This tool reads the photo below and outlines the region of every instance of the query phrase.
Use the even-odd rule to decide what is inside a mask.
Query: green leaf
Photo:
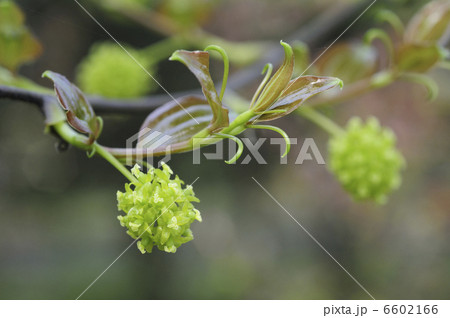
[[[42,53],[42,48],[40,44],[23,24],[24,22],[24,17],[18,6],[11,1],[0,1],[0,65],[1,65],[14,72],[22,64],[33,60]]]
[[[441,0],[439,1],[433,1],[429,3],[413,17],[407,26],[404,39],[408,43],[435,43],[439,41],[445,33],[450,22],[450,2],[447,0]]]
[[[191,140],[197,133],[206,128],[210,124],[213,114],[210,106],[205,98],[200,96],[187,96],[179,98],[177,102],[171,101],[163,105],[151,113],[146,119],[142,125],[139,134],[138,141],[138,145],[144,148],[152,148],[152,153],[165,153],[169,147],[171,153],[187,151],[192,150],[192,145]]]
[[[288,86],[281,94],[279,98],[267,111],[278,110],[285,110],[285,112],[279,113],[264,113],[253,122],[273,120],[284,116],[292,112],[300,106],[306,100],[315,95],[340,85],[342,88],[342,82],[339,78],[329,77],[307,76],[302,76],[290,81]]]
[[[85,95],[65,77],[57,73],[49,71],[44,72],[43,77],[47,77],[53,81],[56,95],[62,107],[66,112],[67,120],[71,126],[80,132],[88,134],[90,138],[91,143],[97,139],[101,131],[101,122],[100,118],[96,116],[92,108]]]
[[[170,59],[179,61],[187,66],[190,71],[194,74],[202,86],[202,90],[212,110],[213,117],[207,129],[211,132],[215,132],[229,125],[228,109],[223,106],[215,88],[214,84],[209,71],[209,53],[202,51],[191,51],[179,50],[174,52]]]
[[[261,94],[252,108],[256,112],[260,112],[264,111],[276,101],[282,92],[288,84],[292,76],[294,67],[294,54],[292,49],[290,45],[286,43],[281,41],[281,45],[284,47],[285,55],[284,61],[280,67],[267,84]]]
[[[440,47],[436,45],[407,44],[406,44],[397,50],[396,60],[396,64],[399,70],[404,71],[413,72],[417,72],[422,73],[427,71],[435,65],[442,59],[442,55]]]

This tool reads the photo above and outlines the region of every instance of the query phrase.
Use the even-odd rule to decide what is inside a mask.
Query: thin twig
[[[19,88],[8,86],[0,85],[0,98],[4,98],[21,101],[27,102],[35,105],[42,108],[44,101],[44,99],[51,95],[47,95],[40,93],[31,91]]]
[[[331,9],[323,13],[306,26],[302,26],[300,30],[287,37],[288,41],[300,40],[311,46],[320,46],[327,42],[334,34],[333,33],[340,29],[349,19],[353,18],[368,1],[364,1],[361,3],[349,5],[336,5]],[[99,97],[90,97],[88,98],[94,109],[98,114],[115,113],[140,113],[144,112],[148,113],[170,100],[170,97],[165,94],[161,94],[135,99],[110,99]],[[262,56],[260,60],[249,67],[233,74],[229,79],[228,89],[232,90],[236,90],[252,82],[260,76],[260,72],[268,61],[274,62],[278,60],[282,51],[277,44],[267,50]],[[6,98],[28,102],[42,108],[43,100],[52,96],[50,95],[8,86],[0,85],[0,98]],[[201,94],[201,90],[190,90],[174,94],[175,97],[192,94]]]
[[[164,95],[157,95],[136,99],[110,99],[93,96],[87,97],[97,114],[114,113],[135,113],[148,112],[153,110],[167,102],[167,97]],[[4,98],[14,100],[28,102],[42,108],[45,99],[52,99],[56,97],[52,94],[47,94],[10,86],[0,85],[0,98]],[[186,91],[175,95],[175,96],[199,93],[199,91]]]

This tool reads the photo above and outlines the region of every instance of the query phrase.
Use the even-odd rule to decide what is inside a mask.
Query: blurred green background
[[[193,223],[194,240],[183,246],[174,255],[158,251],[143,255],[133,246],[83,295],[83,299],[366,299],[366,295],[251,178],[256,179],[321,242],[330,253],[377,299],[449,298],[450,288],[450,167],[448,163],[450,126],[449,92],[450,72],[436,71],[432,73],[442,89],[436,102],[426,103],[423,88],[411,84],[399,83],[335,108],[333,118],[342,125],[354,114],[365,118],[372,114],[397,134],[399,147],[407,161],[401,188],[392,194],[388,203],[382,206],[364,203],[354,203],[324,166],[308,160],[302,165],[294,165],[300,146],[293,146],[286,166],[279,163],[279,147],[266,142],[261,149],[267,165],[228,165],[221,161],[202,161],[201,165],[192,165],[192,154],[174,155],[170,163],[173,170],[188,183],[200,176],[193,189],[202,202],[197,205],[203,216],[203,223]],[[116,190],[122,190],[126,179],[100,158],[88,159],[82,151],[71,149],[64,153],[57,153],[54,146],[57,139],[44,133],[43,117],[34,106],[0,99],[0,299],[75,299],[132,241],[117,221]],[[73,1],[24,0],[18,2],[27,17],[27,23],[44,46],[44,52],[38,61],[22,68],[22,73],[49,87],[49,82],[40,80],[40,74],[47,69],[59,72],[73,80],[78,62],[87,54],[91,43],[110,39]],[[221,1],[206,21],[205,29],[231,40],[266,40],[276,42],[322,12],[337,4],[356,2],[331,0],[311,1],[250,1]],[[118,40],[142,48],[162,38],[113,12],[105,12],[84,1],[88,8]],[[100,143],[107,145],[125,146],[125,139],[136,132],[146,115],[122,115],[104,115],[105,127]],[[293,115],[275,122],[287,131],[291,138],[313,138],[326,159],[328,135],[304,119]],[[158,76],[169,92],[198,87],[193,78],[182,66],[164,61],[159,67]],[[380,6],[387,5],[407,19],[422,1],[380,1]],[[373,23],[370,12],[343,36],[347,40],[360,38]],[[313,52],[321,52],[332,39],[324,39],[323,46],[313,47]],[[258,136],[273,137],[271,133],[258,132]]]

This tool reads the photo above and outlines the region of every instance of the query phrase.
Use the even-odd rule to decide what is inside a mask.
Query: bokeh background
[[[202,161],[201,165],[192,165],[192,154],[174,155],[170,163],[172,169],[188,183],[200,176],[193,189],[201,200],[198,206],[204,222],[192,224],[195,240],[184,245],[174,255],[158,251],[143,256],[134,245],[83,295],[84,299],[365,299],[369,296],[355,284],[251,178],[256,179],[321,242],[332,255],[378,299],[448,298],[450,294],[450,146],[449,72],[433,71],[432,75],[442,88],[436,102],[427,103],[424,89],[413,84],[399,83],[356,99],[332,110],[334,119],[343,126],[350,117],[376,115],[384,126],[390,126],[397,134],[399,148],[407,160],[401,188],[392,194],[386,205],[353,202],[323,165],[308,160],[302,165],[294,165],[300,147],[294,145],[286,165],[280,165],[278,147],[265,142],[261,149],[267,165],[228,165],[221,161]],[[87,159],[86,154],[74,148],[59,154],[55,149],[55,137],[44,134],[43,117],[37,108],[24,103],[0,100],[0,299],[75,299],[132,241],[117,221],[116,192],[122,190],[126,179],[100,158]],[[44,53],[36,62],[22,68],[21,73],[49,87],[49,82],[40,80],[40,74],[47,69],[59,72],[73,80],[77,66],[94,42],[110,39],[73,1],[22,0],[18,2],[27,17],[27,23],[44,46]],[[320,14],[337,6],[349,6],[359,1],[328,0],[232,1],[220,1],[205,22],[205,29],[231,40],[266,40],[274,43],[297,30]],[[136,47],[143,47],[163,38],[114,12],[103,11],[88,1],[81,1],[118,39]],[[125,147],[125,139],[137,131],[145,114],[104,116],[105,128],[100,143]],[[294,138],[314,138],[322,154],[327,157],[327,134],[303,118],[293,115],[276,122]],[[171,92],[198,87],[193,78],[182,66],[163,61],[159,66],[157,75],[163,85]],[[378,7],[387,6],[406,19],[426,1],[393,1],[379,1]],[[365,30],[374,25],[370,11],[342,37],[346,40],[361,38]],[[312,49],[314,53],[321,52],[334,38],[331,33]],[[275,135],[258,132],[259,136],[269,137]]]

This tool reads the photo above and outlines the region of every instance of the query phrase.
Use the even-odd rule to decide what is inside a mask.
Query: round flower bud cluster
[[[121,47],[114,43],[106,42],[93,45],[89,54],[80,64],[78,68],[77,81],[80,87],[85,93],[112,98],[132,98],[139,97],[144,95],[156,87],[154,82],[151,78]],[[151,73],[151,61],[138,51],[127,47],[128,52],[139,61],[142,66]]]
[[[350,193],[355,200],[372,200],[378,203],[384,203],[388,194],[393,190],[399,187],[401,181],[400,170],[404,167],[405,163],[404,159],[400,152],[395,148],[396,139],[394,134],[391,130],[381,127],[377,119],[372,117],[364,124],[360,118],[352,118],[349,122],[344,133],[335,136],[329,141],[330,164],[330,168],[346,191]]]
[[[163,164],[161,169],[150,168],[148,173],[141,172],[137,164],[131,171],[139,182],[133,182],[125,185],[125,192],[117,191],[118,208],[127,214],[118,217],[120,224],[128,229],[127,233],[134,239],[141,239],[137,242],[137,246],[142,253],[152,251],[153,246],[157,246],[161,250],[174,254],[179,246],[193,239],[193,235],[189,225],[196,220],[201,222],[200,212],[195,208],[191,202],[199,202],[194,193],[191,185],[189,185],[183,189],[183,181],[176,177],[171,180],[172,171],[167,164]]]

